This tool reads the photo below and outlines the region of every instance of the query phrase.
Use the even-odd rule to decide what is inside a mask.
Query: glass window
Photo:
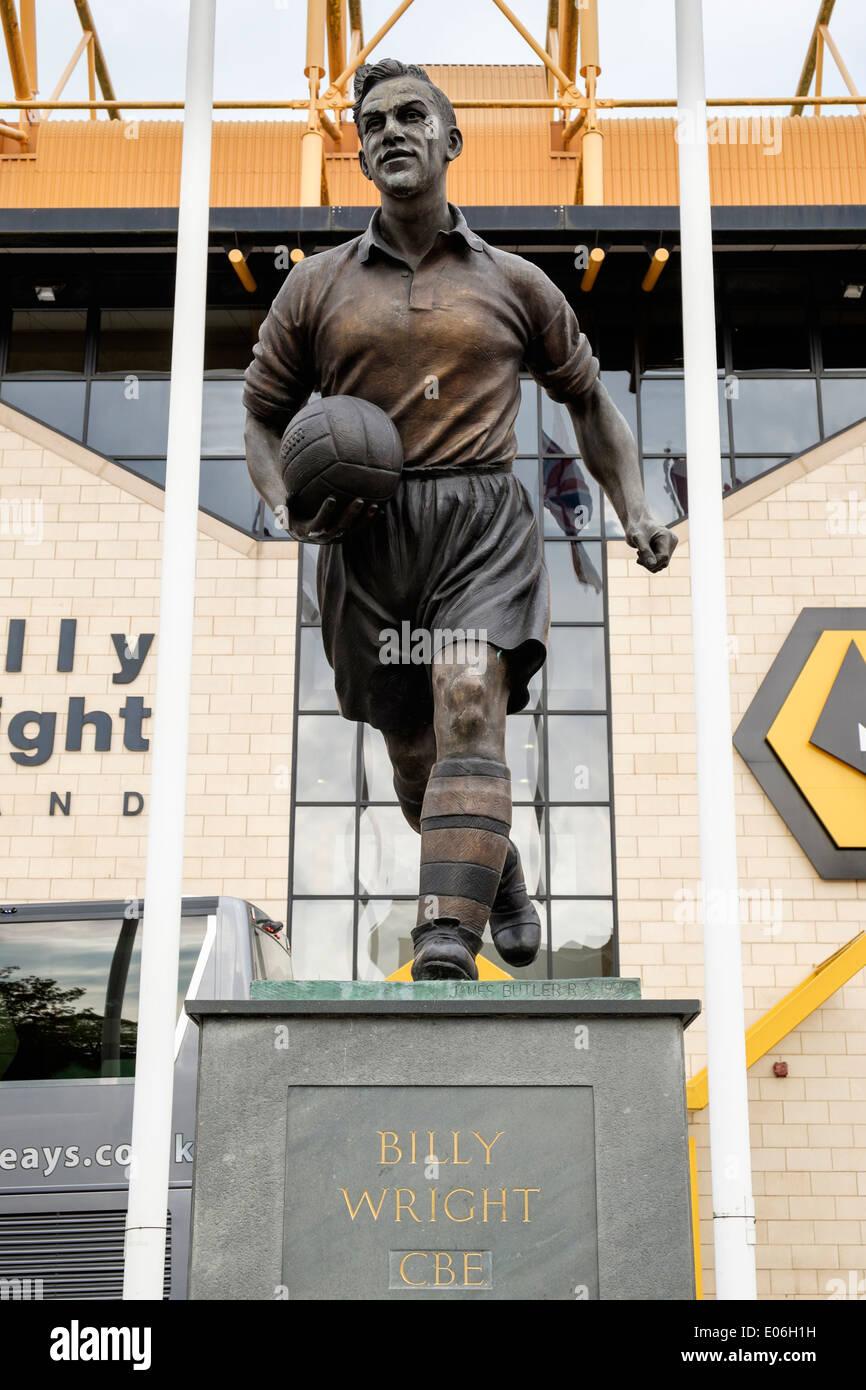
[[[643,380],[641,387],[642,446],[645,454],[660,453],[667,451],[685,451],[684,383],[679,379]]]
[[[685,452],[685,435],[684,381],[677,379],[644,380],[641,389],[642,440],[644,453]],[[729,449],[729,436],[725,381],[719,381],[718,390],[720,438],[722,451]],[[734,389],[740,384],[735,382]]]
[[[678,295],[675,302],[665,303],[654,294],[645,303],[643,321],[638,328],[638,346],[641,372],[682,374],[684,366],[684,358],[681,303]],[[724,335],[717,308],[716,323],[716,360],[718,368],[724,367]]]
[[[552,536],[600,536],[602,512],[600,488],[583,462],[575,457],[563,457],[546,454],[542,460],[544,495],[544,534]]]
[[[508,717],[506,723],[506,762],[511,771],[512,787],[512,798],[514,802],[529,802],[544,798],[543,761],[543,727],[542,716],[538,714],[516,714]]]
[[[811,345],[805,306],[796,304],[766,304],[731,309],[730,314],[733,369],[737,371],[758,370],[811,370]]]
[[[601,621],[603,614],[603,589],[601,543],[579,541],[557,542],[547,541],[544,548],[551,587],[552,619],[556,622],[585,621]]]
[[[576,436],[568,409],[565,404],[553,401],[544,390],[541,395],[542,419],[542,454],[564,454],[573,457],[579,452]]]
[[[542,391],[542,446],[544,454],[562,454],[573,457],[579,454],[579,445],[568,408],[563,404],[552,401],[546,393]],[[633,376],[630,372],[609,371],[602,375],[603,383],[615,404],[623,415],[633,434],[636,434],[636,395],[628,389]]]
[[[380,731],[364,725],[363,729],[363,773],[364,783],[361,789],[361,798],[368,801],[381,802],[396,802],[396,794],[393,783],[393,773],[384,737]],[[328,667],[329,674],[333,682],[333,674]]]
[[[866,414],[866,377],[853,378],[821,379],[821,391],[824,431],[825,436],[831,435],[862,419]]]
[[[594,297],[588,297],[578,290],[583,274],[582,270],[574,275],[569,275],[567,283],[561,281],[557,281],[565,294],[569,297],[578,319],[580,329],[587,338],[591,348],[595,351],[599,334],[598,316],[593,312]],[[606,318],[606,305],[604,312]]]
[[[132,373],[139,371],[168,372],[171,366],[172,329],[173,313],[171,309],[103,309],[101,313],[98,352],[97,371],[101,373],[115,372]]]
[[[823,308],[821,314],[821,334],[823,370],[866,370],[866,300],[844,300],[840,306]]]
[[[549,715],[548,729],[550,797],[551,801],[606,801],[609,796],[607,721],[603,715]]]
[[[640,330],[642,368],[648,371],[682,371],[683,363],[682,316],[680,304],[653,303],[644,310],[645,318]]]
[[[421,836],[411,828],[398,807],[369,807],[360,814],[359,870],[359,885],[361,891],[371,895],[418,894]]]
[[[258,504],[258,498],[249,480],[244,460],[211,460],[200,461],[199,503],[202,508],[232,525],[250,532],[254,529],[254,521]],[[124,467],[164,488],[166,476],[166,458],[158,459],[117,459]]]
[[[518,454],[537,456],[538,444],[538,388],[534,380],[520,379],[521,401],[515,426]]]
[[[334,894],[351,894],[354,890],[354,810],[350,807],[306,807],[296,807],[295,820],[293,866],[294,892],[298,894],[328,896]]]
[[[261,306],[223,309],[207,309],[206,316],[204,371],[245,371],[253,357],[253,348],[258,338],[259,330],[265,316],[265,311]]]
[[[300,550],[300,560],[299,565],[302,590],[301,601],[301,614],[302,622],[320,624],[321,616],[318,603],[316,575],[319,547],[314,545],[301,545]]]
[[[606,895],[612,892],[610,825],[608,807],[559,806],[550,809],[551,893],[558,895]]]
[[[388,898],[366,899],[361,898],[358,931],[358,978],[364,980],[383,980],[413,959],[411,932],[416,923],[417,899],[403,900]],[[547,913],[544,902],[533,900],[542,925],[541,947],[536,961],[529,967],[505,967],[519,979],[548,978]],[[503,968],[503,963],[488,938],[483,944],[481,955]],[[527,871],[527,884],[531,876]]]
[[[293,973],[294,979],[351,979],[353,948],[353,903],[345,900],[313,901],[298,899],[293,902],[292,923],[292,953]]]
[[[383,980],[412,959],[413,951],[411,932],[416,922],[417,900],[401,901],[386,899],[361,900],[358,933],[358,977],[363,980]]]
[[[0,922],[0,1081],[55,1080],[125,1076],[133,1076],[137,1026],[141,929],[137,919],[21,922]],[[181,942],[177,1003],[178,1017],[204,937],[206,917],[182,917]]]
[[[523,485],[529,495],[534,511],[537,516],[539,487],[538,478],[538,459],[536,454],[530,459],[515,459],[513,466],[513,471]]]
[[[662,459],[644,459],[644,483],[650,509],[659,520],[670,524],[688,514],[688,481],[686,459],[683,454]],[[732,486],[731,460],[724,456],[721,460],[721,486],[723,495],[728,493]]]
[[[630,389],[634,376],[632,370],[626,371],[606,371],[602,373],[602,381],[615,404],[626,420],[633,434],[637,435],[637,428],[636,393]]]
[[[58,309],[24,309],[13,311],[11,336],[7,372],[13,374],[28,372],[63,373],[81,374],[84,370],[87,311],[83,309],[70,310]]]
[[[325,655],[320,630],[300,628],[299,710],[337,710],[338,706],[334,683],[334,675]]]
[[[771,457],[763,456],[759,458],[750,458],[738,455],[736,461],[737,484],[740,485],[761,476],[785,460],[781,457]]]
[[[719,381],[718,388],[720,436],[721,451],[728,452],[730,445],[727,402],[728,393],[734,391],[737,386],[736,382],[729,379]]]
[[[167,445],[169,382],[160,380],[138,380],[133,374],[130,380],[94,381],[91,386],[87,441],[91,447],[111,457],[133,455],[165,454]]]
[[[166,474],[166,458],[153,460],[117,460],[121,465],[130,471],[153,482],[164,489]]]
[[[591,345],[604,373],[619,371],[632,372],[635,361],[635,334],[632,316],[618,321],[610,309],[606,309],[599,325],[597,333],[590,339]]]
[[[668,525],[686,515],[688,502],[685,455],[681,455],[658,459],[645,458],[643,463],[644,485],[650,511],[660,521]]]
[[[260,500],[250,479],[244,459],[212,459],[202,459],[200,467],[199,502],[204,509],[226,520],[233,525],[247,531],[252,531]]]
[[[527,889],[531,898],[545,891],[545,877],[544,813],[542,807],[514,806],[512,817],[511,837],[519,852]],[[546,915],[542,910],[540,915],[543,922]]]
[[[526,708],[532,710],[539,709],[543,702],[543,681],[542,670],[538,670],[533,676],[528,683],[527,688],[529,697]]]
[[[355,767],[356,725],[333,715],[305,715],[298,719],[296,786],[296,796],[299,801],[321,801],[335,802],[355,801]]]
[[[261,527],[263,536],[283,542],[287,541],[289,538],[283,529],[277,525],[274,514],[270,507],[265,503],[263,507]]]
[[[813,445],[819,439],[816,386],[814,380],[780,379],[740,379],[731,401],[735,452],[740,453],[767,453],[792,455]]]
[[[245,455],[243,435],[245,414],[242,403],[243,381],[205,381],[203,389],[203,407],[201,449],[203,455]]]
[[[558,978],[592,978],[611,974],[613,965],[613,906],[610,900],[555,900],[551,901],[551,941],[553,949],[554,976]]]
[[[605,535],[605,539],[624,539],[624,530],[609,499],[605,499],[604,504],[604,513]]]
[[[21,410],[73,439],[82,440],[86,387],[86,382],[60,381],[8,381],[3,381],[0,395],[5,403]]]
[[[561,710],[604,709],[606,702],[606,686],[605,637],[603,628],[553,627],[550,633],[547,664],[548,708]]]

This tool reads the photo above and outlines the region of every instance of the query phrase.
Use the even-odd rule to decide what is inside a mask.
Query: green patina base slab
[[[542,999],[632,1000],[641,998],[640,979],[611,977],[547,980],[506,980],[463,982],[454,981],[400,982],[331,981],[317,980],[281,981],[253,981],[250,988],[251,1000],[356,1001],[378,1002],[383,1000],[434,1001],[461,999],[525,1000],[532,1001]]]

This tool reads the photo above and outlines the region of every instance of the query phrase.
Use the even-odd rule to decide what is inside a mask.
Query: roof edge
[[[563,233],[594,231],[680,231],[679,205],[585,205],[462,205],[467,221],[479,230]],[[0,236],[26,237],[29,246],[46,235],[85,233],[177,233],[177,206],[123,208],[55,208],[38,210],[38,228],[34,229],[34,209],[0,209]],[[719,234],[743,232],[809,233],[820,232],[856,232],[860,241],[866,241],[866,204],[796,204],[727,206],[717,205],[711,209],[713,230]],[[210,232],[215,233],[251,232],[356,234],[364,229],[377,205],[318,207],[211,207]]]

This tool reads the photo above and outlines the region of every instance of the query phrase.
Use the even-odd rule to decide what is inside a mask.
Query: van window
[[[94,920],[25,922],[0,921],[0,1081],[87,1079],[133,1076],[137,1028],[142,919],[123,918]],[[178,1000],[179,1012],[203,941],[207,919],[202,915],[182,918]]]

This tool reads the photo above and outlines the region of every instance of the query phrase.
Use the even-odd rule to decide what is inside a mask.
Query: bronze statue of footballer
[[[476,957],[487,920],[501,958],[515,966],[531,963],[540,947],[540,926],[512,840],[510,774],[504,760],[505,716],[527,705],[527,683],[545,660],[549,621],[549,583],[533,507],[512,469],[522,369],[569,409],[585,464],[612,503],[640,564],[654,572],[667,567],[677,538],[648,512],[634,438],[600,380],[597,361],[565,297],[536,265],[484,243],[446,197],[446,173],[464,144],[449,100],[420,67],[385,60],[356,72],[354,111],[363,173],[378,188],[382,202],[362,236],[300,262],[289,274],[263,325],[245,384],[247,462],[253,482],[291,536],[321,546],[317,576],[324,642],[343,717],[378,727],[385,737],[402,812],[422,837],[417,925],[414,931],[413,979],[477,979]],[[387,412],[402,439],[404,464],[397,490],[385,503],[324,501],[313,518],[293,515],[279,461],[282,432],[315,391],[363,398]],[[431,662],[418,665],[383,661],[381,633],[407,624],[429,636]],[[481,635],[482,657],[452,639],[467,631]]]

